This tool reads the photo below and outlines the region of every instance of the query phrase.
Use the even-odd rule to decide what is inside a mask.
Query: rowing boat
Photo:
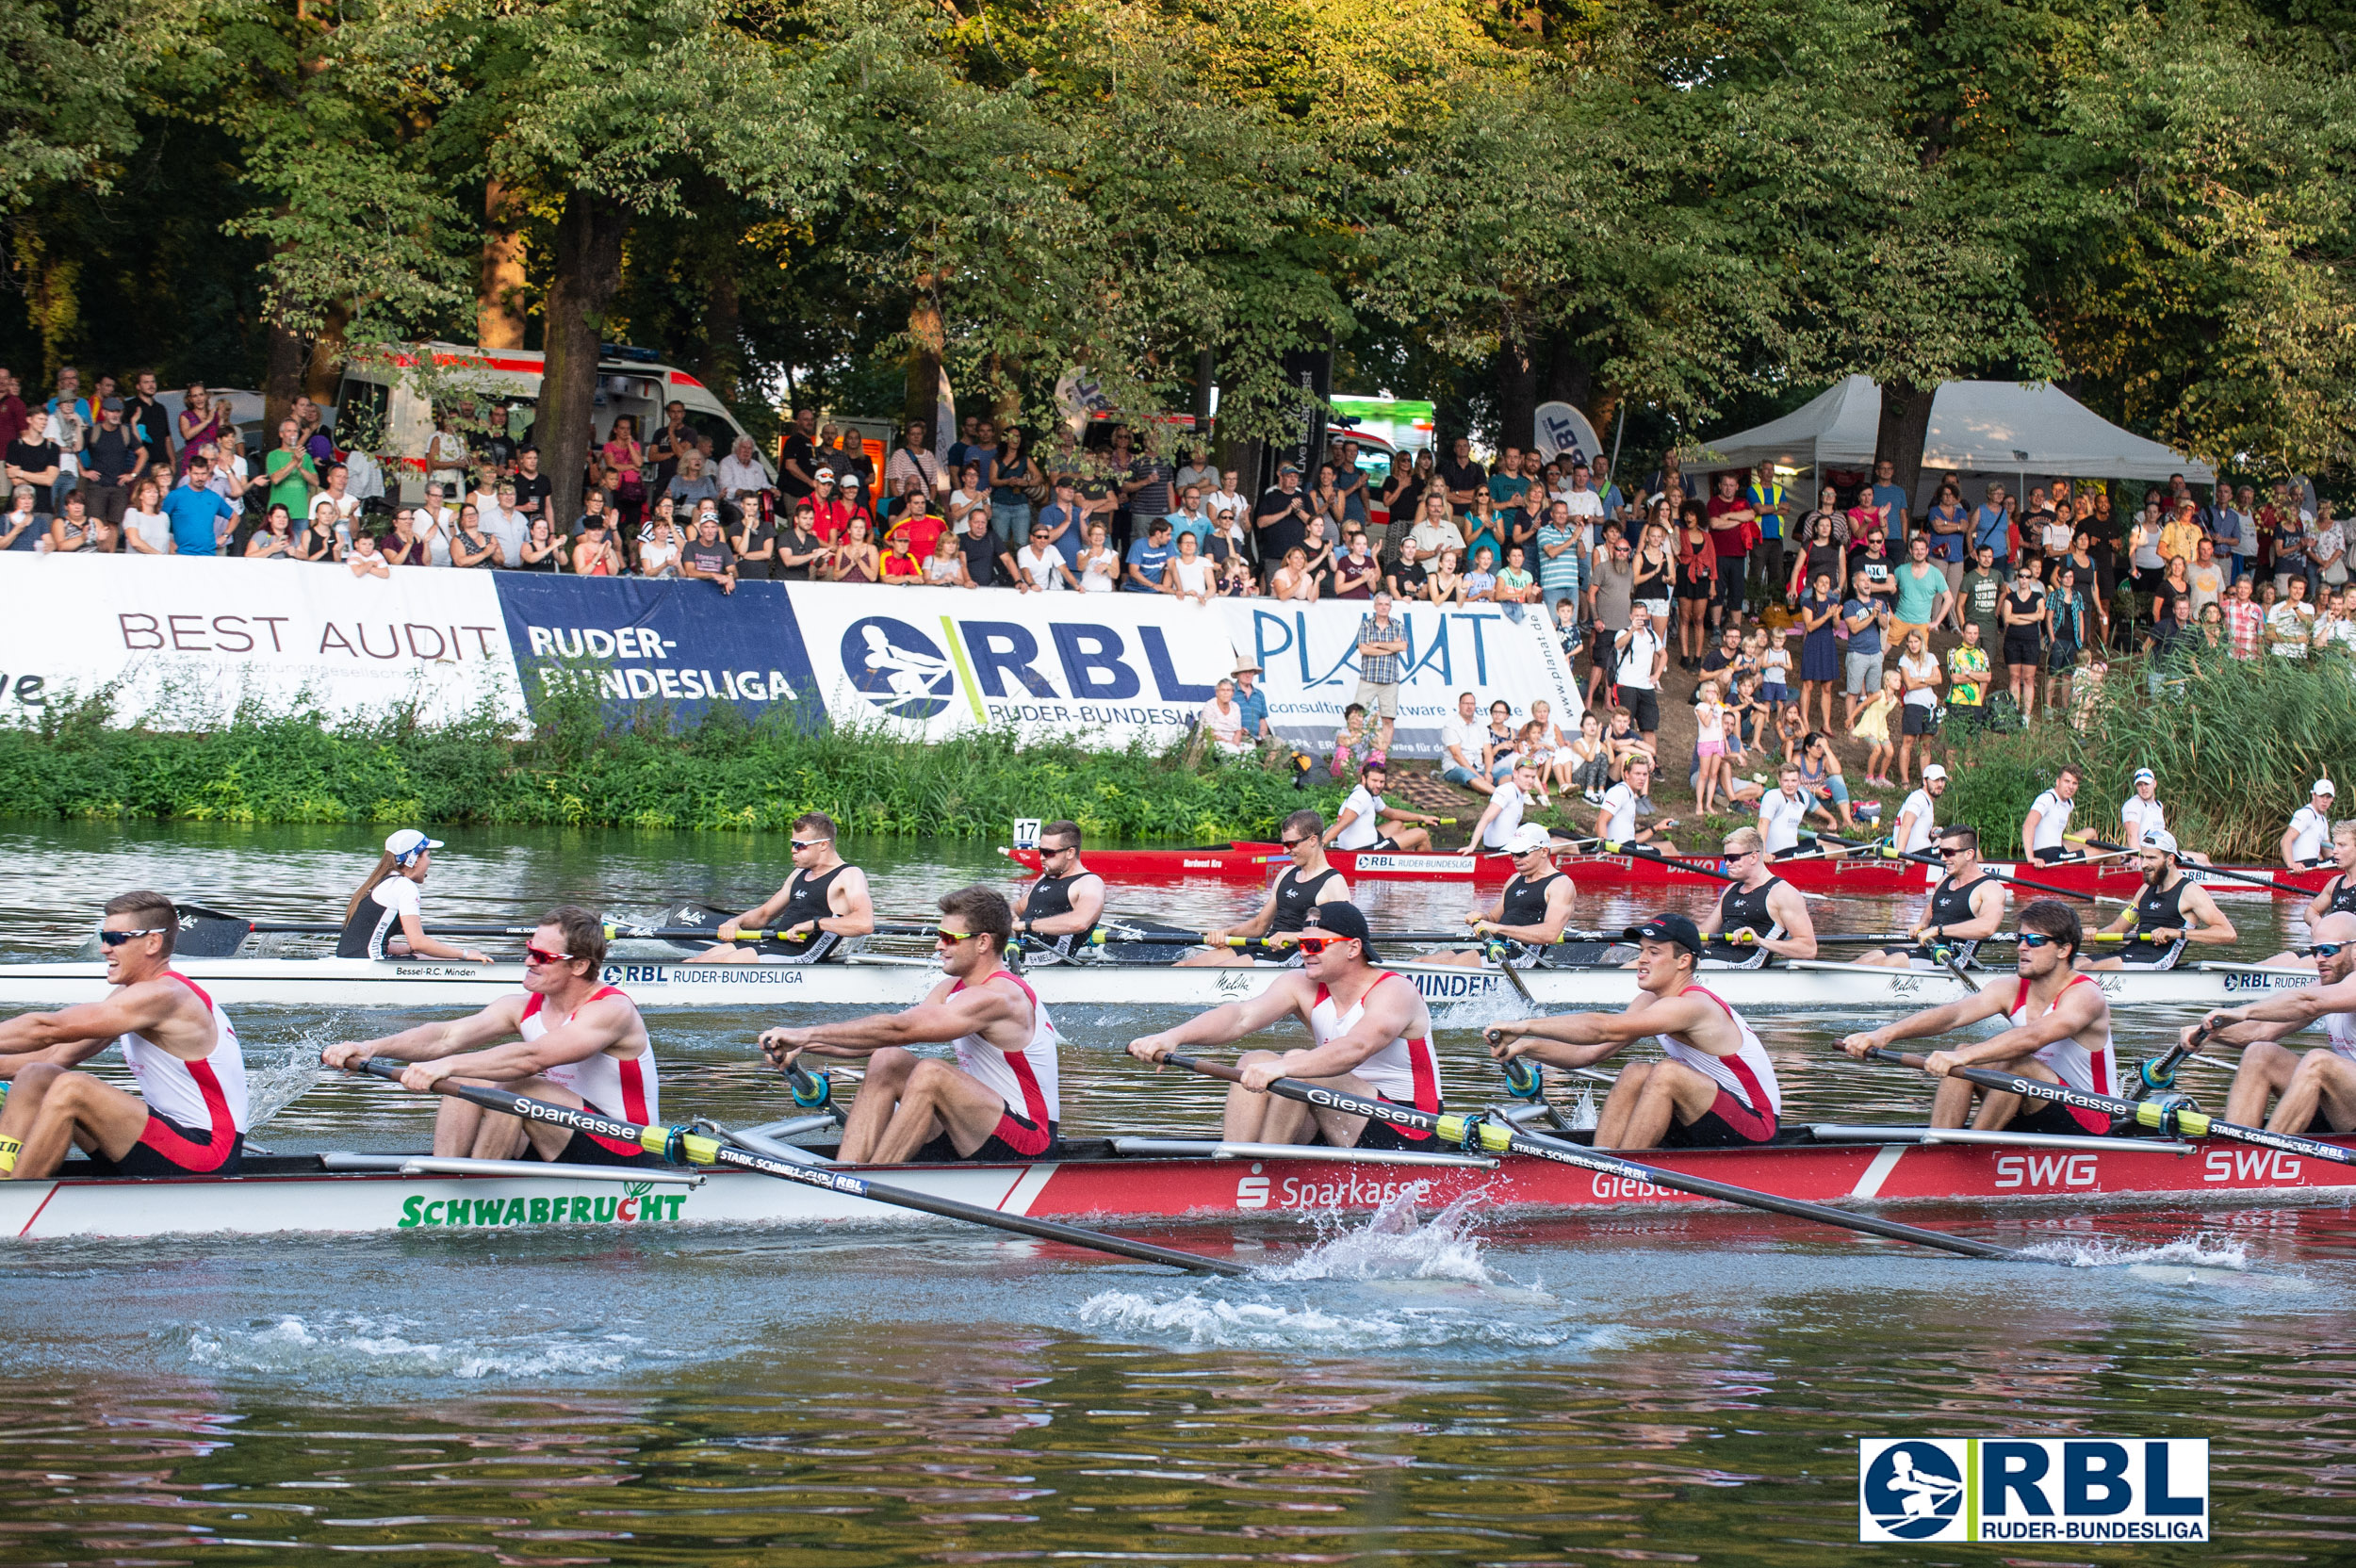
[[[423,960],[319,957],[188,958],[174,966],[227,1005],[478,1007],[522,988],[521,967]],[[626,989],[642,1008],[847,1006],[878,1009],[913,1005],[941,975],[931,960],[862,954],[835,965],[712,964],[617,960],[605,965],[602,979]],[[1763,969],[1704,970],[1731,1004],[1756,1009],[1934,1005],[1961,994],[1963,984],[1944,970],[1896,970],[1829,961],[1807,961]],[[1112,962],[1032,963],[1023,973],[1049,1006],[1204,1008],[1255,993],[1267,984],[1271,968],[1195,968]],[[2115,1004],[2210,1006],[2315,983],[2314,970],[2205,962],[2165,971],[2101,972],[2093,975]],[[97,1001],[108,990],[103,961],[0,963],[0,1007],[60,1006]],[[1518,970],[1531,1000],[1544,1008],[1624,1008],[1636,995],[1634,970],[1605,967]],[[1387,967],[1410,979],[1431,1003],[1529,1007],[1498,969],[1399,962]]]
[[[1086,864],[1109,882],[1178,880],[1191,877],[1263,880],[1290,863],[1281,844],[1240,841],[1225,846],[1174,850],[1089,850]],[[1938,867],[1879,857],[1827,855],[1776,862],[1773,871],[1801,890],[1838,896],[1923,895],[1941,874]],[[1687,856],[1665,860],[1641,855],[1558,854],[1555,863],[1578,881],[1593,885],[1723,888],[1727,863],[1715,857]],[[1502,855],[1415,854],[1333,851],[1327,859],[1347,876],[1357,879],[1456,882],[1502,881],[1512,874],[1511,858]],[[1983,862],[1986,870],[2000,876],[2021,876],[2077,893],[2132,898],[2141,880],[2131,858],[2093,863]],[[2293,872],[2277,866],[2184,867],[2212,895],[2271,896],[2267,890],[2218,873],[2236,872],[2314,893],[2336,874],[2332,867]],[[1034,873],[1039,869],[1037,850],[1007,849],[1001,852]]]
[[[396,1155],[317,1154],[249,1157],[242,1175],[151,1181],[77,1177],[0,1184],[0,1233],[23,1238],[155,1236],[181,1233],[415,1233],[422,1242],[549,1228],[665,1231],[683,1225],[810,1225],[854,1221],[912,1223],[847,1196],[737,1172],[663,1172]],[[1646,1184],[1525,1157],[1383,1153],[1127,1137],[1073,1140],[1061,1159],[1020,1164],[845,1168],[908,1188],[1011,1214],[1069,1220],[1233,1220],[1268,1215],[1362,1214],[1406,1198],[1434,1205],[1476,1192],[1488,1203],[1546,1212],[1715,1206]],[[2170,1203],[2344,1202],[2356,1194],[2356,1168],[2207,1139],[2187,1142],[1825,1125],[1767,1149],[1643,1152],[1642,1159],[1661,1168],[1807,1200],[1870,1205],[2168,1200]]]

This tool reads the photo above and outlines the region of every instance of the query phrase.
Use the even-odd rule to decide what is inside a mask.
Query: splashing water
[[[2133,1246],[2102,1239],[2056,1240],[2031,1244],[2021,1249],[2027,1255],[2077,1267],[2105,1267],[2126,1266],[2177,1266],[2241,1271],[2250,1267],[2247,1247],[2233,1239],[2215,1246],[2205,1245],[2199,1237],[2184,1237],[2157,1246]]]
[[[299,1041],[283,1060],[258,1061],[249,1055],[247,1063],[247,1084],[250,1111],[248,1130],[257,1129],[317,1086],[324,1070],[319,1066],[319,1046]]]
[[[343,1314],[310,1320],[291,1313],[273,1319],[231,1326],[199,1325],[184,1330],[188,1363],[206,1369],[315,1380],[367,1378],[537,1380],[549,1378],[601,1377],[679,1359],[628,1332],[556,1330],[466,1333],[466,1343],[444,1343],[414,1318]]]
[[[1456,1281],[1478,1285],[1493,1283],[1496,1278],[1481,1260],[1481,1241],[1470,1215],[1481,1194],[1464,1194],[1428,1220],[1418,1220],[1413,1190],[1395,1195],[1360,1224],[1329,1233],[1296,1259],[1254,1271],[1256,1278],[1274,1282],[1333,1280],[1414,1279]]]
[[[1102,1292],[1082,1303],[1076,1315],[1081,1325],[1105,1332],[1177,1339],[1193,1348],[1279,1349],[1300,1348],[1336,1353],[1380,1349],[1423,1349],[1455,1346],[1546,1349],[1579,1338],[1571,1330],[1554,1325],[1502,1322],[1490,1314],[1449,1306],[1362,1311],[1266,1300],[1235,1301],[1191,1293],[1165,1298],[1118,1290]]]

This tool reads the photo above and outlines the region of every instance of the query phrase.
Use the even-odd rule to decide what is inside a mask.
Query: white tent
[[[1696,471],[1752,466],[1770,463],[1789,468],[1870,467],[1873,460],[1881,404],[1879,387],[1865,375],[1851,375],[1795,412],[1755,428],[1705,442],[1680,453],[1686,468]]]

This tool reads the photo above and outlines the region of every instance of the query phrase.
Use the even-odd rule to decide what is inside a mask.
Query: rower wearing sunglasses
[[[398,1082],[415,1092],[433,1092],[441,1080],[497,1085],[518,1094],[644,1125],[660,1124],[659,1071],[646,1027],[629,996],[598,979],[607,943],[600,917],[580,906],[563,906],[542,916],[525,949],[522,992],[497,999],[473,1016],[454,1022],[430,1023],[371,1041],[337,1043],[321,1053],[322,1065],[350,1072],[370,1057],[411,1063]],[[434,1147],[435,1155],[616,1166],[658,1166],[663,1162],[638,1145],[486,1110],[466,1101],[446,1097],[437,1111]]]
[[[942,896],[936,942],[945,977],[914,1007],[838,1023],[773,1028],[760,1036],[761,1050],[773,1067],[784,1071],[804,1055],[867,1059],[867,1072],[847,1112],[838,1156],[845,1162],[1027,1161],[1050,1156],[1055,1149],[1059,1116],[1058,1036],[1030,986],[1002,962],[1014,927],[1012,910],[995,889],[975,885]],[[909,1047],[942,1044],[951,1046],[954,1059],[916,1056]]]
[[[1082,829],[1074,821],[1060,820],[1047,824],[1040,831],[1038,843],[1041,875],[1020,891],[1013,905],[1015,938],[1027,939],[1055,954],[1070,956],[1095,927],[1104,907],[1106,888],[1101,876],[1088,870],[1081,860]]]
[[[1212,945],[1177,959],[1179,967],[1248,966],[1255,961],[1245,951],[1225,945],[1229,938],[1268,938],[1280,958],[1289,959],[1290,938],[1306,928],[1312,911],[1329,904],[1346,903],[1351,895],[1346,878],[1326,860],[1322,815],[1313,809],[1302,809],[1286,816],[1280,829],[1280,841],[1294,863],[1280,874],[1255,914],[1244,923],[1204,933]]]
[[[335,951],[338,957],[429,957],[481,963],[490,962],[485,953],[444,942],[424,934],[421,888],[431,870],[432,852],[445,846],[416,828],[403,828],[387,837],[382,857],[348,904],[346,921]]]
[[[2000,930],[2008,897],[2004,882],[1984,871],[1978,858],[1979,837],[1975,827],[1955,824],[1939,832],[1936,851],[1946,870],[1934,886],[1922,915],[1911,928],[1914,946],[1866,952],[1854,961],[1866,966],[1943,970],[1950,956],[1958,963],[1972,964],[1979,943]]]
[[[1267,1086],[1280,1076],[1308,1081],[1342,1093],[1437,1113],[1443,1109],[1429,1007],[1414,983],[1379,966],[1364,914],[1352,903],[1321,903],[1298,940],[1303,967],[1279,972],[1257,997],[1222,1005],[1175,1028],[1131,1041],[1130,1054],[1156,1066],[1176,1050],[1230,1044],[1290,1018],[1301,1020],[1312,1038],[1308,1049],[1246,1052],[1236,1062],[1244,1076],[1226,1094],[1222,1137],[1229,1142],[1302,1144],[1382,1150],[1430,1149],[1433,1135],[1267,1094]]]
[[[1902,1040],[1950,1034],[1987,1019],[2002,1017],[2012,1026],[1996,1035],[1929,1054],[1923,1070],[1940,1080],[1928,1124],[1939,1129],[1961,1128],[1971,1117],[1974,1096],[1981,1096],[1975,1128],[2070,1135],[2105,1135],[2113,1130],[2107,1114],[1994,1090],[1946,1075],[1952,1067],[1982,1067],[2102,1096],[2120,1093],[2108,1004],[2098,982],[2071,967],[2085,938],[2076,910],[2056,899],[2037,899],[2020,911],[2015,984],[1991,981],[1971,994],[1839,1042],[1842,1050],[1859,1061]]]
[[[24,1014],[0,1024],[0,1075],[12,1081],[0,1113],[0,1174],[26,1180],[56,1175],[74,1146],[90,1155],[88,1174],[136,1177],[237,1174],[250,1111],[242,1054],[234,1026],[203,990],[170,967],[179,923],[174,905],[161,893],[141,890],[107,901],[99,935],[111,991],[101,1001],[45,1014]],[[139,1093],[135,1095],[74,1069],[119,1040]]]
[[[1575,881],[1553,863],[1549,831],[1538,823],[1522,823],[1503,848],[1515,869],[1495,901],[1468,911],[1464,919],[1481,946],[1426,956],[1422,962],[1477,967],[1493,960],[1525,969],[1544,962],[1550,948],[1562,942],[1577,894]]]
[[[876,918],[864,871],[844,861],[836,851],[836,825],[826,813],[813,810],[794,819],[791,847],[794,872],[771,898],[718,926],[718,944],[690,957],[687,962],[761,962],[805,964],[842,960],[857,939],[874,932]],[[752,942],[739,942],[740,932],[774,929],[782,934]]]
[[[2213,1012],[2181,1035],[2186,1048],[2207,1045],[2242,1047],[2239,1066],[2230,1087],[2223,1119],[2246,1126],[2259,1124],[2271,1096],[2281,1096],[2266,1129],[2300,1135],[2328,1136],[2356,1130],[2356,914],[2333,911],[2314,926],[2312,949],[2317,968],[2316,985],[2269,994],[2256,1003]],[[2326,1045],[2301,1054],[2277,1043],[2315,1022],[2322,1025]]]

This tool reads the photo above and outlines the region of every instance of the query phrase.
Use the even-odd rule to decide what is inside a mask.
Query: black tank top
[[[1999,880],[1984,873],[1969,884],[1956,885],[1952,875],[1943,876],[1934,889],[1929,901],[1928,910],[1931,925],[1944,929],[1969,923],[1973,917],[1972,900],[1978,887]]]
[[[792,890],[783,907],[772,923],[775,929],[785,930],[803,923],[831,917],[832,913],[827,897],[832,881],[850,866],[845,862],[813,877],[796,870]],[[831,941],[833,934],[821,932],[809,939],[778,941],[779,950],[788,953],[800,952],[818,941]]]
[[[1083,870],[1060,877],[1042,875],[1032,884],[1025,906],[1024,921],[1034,926],[1042,919],[1067,915],[1073,912],[1069,891],[1077,881],[1096,874]]]
[[[2356,877],[2344,873],[2336,877],[2333,883],[2328,912],[2344,913],[2356,913]]]
[[[2155,929],[2184,929],[2187,923],[2181,909],[2181,898],[2194,883],[2190,875],[2181,875],[2174,887],[2162,890],[2153,890],[2147,886],[2135,904],[2137,936],[2127,946],[2123,956],[2132,959],[2154,959],[2169,951],[2173,943],[2155,943],[2143,934]]]
[[[1301,932],[1306,928],[1308,913],[1317,906],[1319,893],[1329,879],[1338,876],[1340,873],[1330,867],[1304,882],[1298,868],[1289,868],[1282,874],[1276,886],[1275,910],[1268,934]]]
[[[337,957],[386,958],[385,943],[399,929],[399,911],[377,902],[373,886],[359,897],[355,910],[347,920],[335,951]],[[388,875],[400,875],[398,870]]]
[[[1777,923],[1768,909],[1769,897],[1783,879],[1772,876],[1757,890],[1745,892],[1739,885],[1730,885],[1721,893],[1721,936],[1746,929],[1759,935],[1774,934]]]
[[[1536,926],[1545,924],[1547,915],[1547,893],[1553,881],[1563,879],[1564,873],[1554,871],[1533,882],[1528,881],[1518,874],[1506,885],[1500,900],[1498,923],[1509,926]]]

